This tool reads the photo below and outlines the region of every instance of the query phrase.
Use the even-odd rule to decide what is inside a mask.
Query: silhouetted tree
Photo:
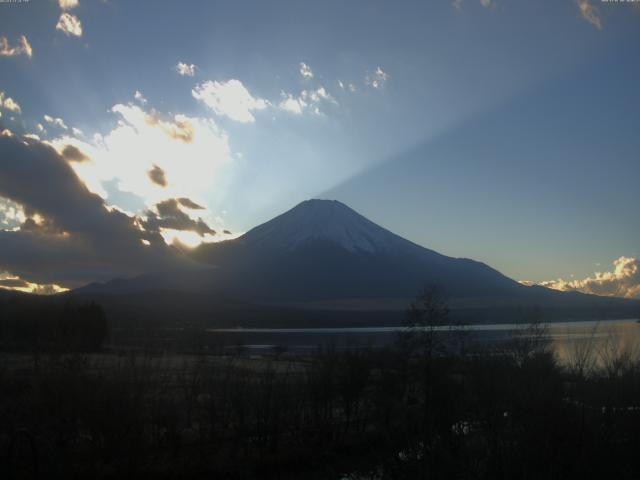
[[[442,335],[439,335],[439,328],[449,323],[449,309],[443,298],[441,291],[435,285],[424,289],[410,305],[406,313],[405,325],[406,329],[401,335],[400,341],[402,348],[405,348],[409,356],[417,356],[430,362],[434,355],[442,352],[444,345],[442,341]]]

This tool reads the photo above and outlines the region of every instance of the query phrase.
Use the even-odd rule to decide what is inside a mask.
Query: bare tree
[[[443,298],[440,290],[435,285],[424,289],[410,305],[406,314],[405,330],[400,335],[400,346],[410,357],[414,356],[429,361],[436,355],[443,352],[445,345],[440,331],[442,326],[448,325],[449,319],[449,309]]]
[[[541,354],[551,354],[551,341],[547,325],[542,322],[542,312],[536,307],[525,313],[523,324],[517,327],[507,345],[507,352],[512,357],[516,364],[520,366],[527,360]]]

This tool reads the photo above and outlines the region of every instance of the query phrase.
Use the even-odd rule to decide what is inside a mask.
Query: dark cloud
[[[166,245],[159,234],[142,230],[137,219],[115,209],[107,209],[102,198],[88,190],[64,158],[48,145],[36,140],[2,136],[0,140],[0,197],[7,198],[21,205],[29,218],[38,215],[42,221],[28,220],[16,231],[0,231],[0,268],[26,280],[41,284],[54,283],[71,287],[98,280],[103,280],[176,266],[186,261]]]
[[[80,150],[76,147],[72,145],[66,145],[62,151],[62,155],[66,160],[76,162],[83,162],[88,161],[91,159]]]
[[[177,199],[169,199],[156,204],[156,208],[159,214],[164,217],[187,215],[180,210]]]
[[[151,170],[147,172],[148,176],[152,182],[162,187],[166,187],[167,183],[166,174],[164,170],[156,165],[151,169]]]
[[[29,284],[25,281],[18,278],[13,278],[11,279],[0,279],[0,287],[15,288],[25,288],[29,286]]]
[[[205,207],[199,205],[188,198],[183,197],[177,199],[178,203],[182,206],[189,209],[196,210],[203,210]]]
[[[54,224],[54,222],[49,219],[42,219],[39,223],[33,218],[29,217],[24,221],[20,227],[21,231],[37,233],[46,234],[63,234],[64,232]],[[28,210],[26,213],[29,214]]]
[[[154,211],[147,211],[148,216],[144,226],[147,231],[158,232],[162,228],[186,231],[192,231],[197,233],[201,236],[208,234],[213,235],[217,233],[212,229],[200,218],[196,221],[180,209],[180,205],[183,204],[182,199],[169,199],[156,204],[157,215]]]

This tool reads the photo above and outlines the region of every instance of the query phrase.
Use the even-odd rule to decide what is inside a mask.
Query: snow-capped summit
[[[312,199],[303,202],[272,220],[254,228],[245,234],[241,239],[248,245],[260,245],[264,247],[272,247],[284,248],[291,251],[311,243],[323,242],[332,244],[350,252],[382,253],[392,250],[411,248],[415,245],[372,222],[337,200],[329,200]]]

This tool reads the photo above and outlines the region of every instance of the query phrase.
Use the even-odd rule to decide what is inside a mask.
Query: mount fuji
[[[218,266],[232,289],[238,289],[237,281],[255,297],[268,302],[313,301],[336,299],[348,299],[413,297],[422,288],[435,284],[450,296],[493,295],[514,295],[526,288],[484,264],[472,260],[447,257],[411,242],[375,224],[340,202],[328,200],[308,200],[277,217],[249,231],[241,237],[231,242],[203,245],[193,253],[193,257],[200,262]]]
[[[598,308],[629,305],[625,300],[599,297],[571,292],[559,292],[540,287],[525,286],[509,278],[487,265],[470,259],[449,257],[415,244],[375,224],[342,203],[334,200],[306,200],[288,211],[252,229],[237,239],[216,243],[203,244],[188,253],[196,267],[177,271],[151,273],[129,279],[118,279],[102,284],[92,284],[77,290],[73,293],[108,303],[116,296],[126,296],[133,304],[178,295],[188,295],[189,301],[212,308],[221,304],[302,309],[320,311],[401,311],[425,287],[435,286],[439,288],[452,308],[469,312],[483,310],[486,318],[497,318],[495,312],[500,310],[505,318],[524,308],[536,307],[556,309],[559,317],[584,316],[584,312]],[[172,305],[176,303],[165,300],[184,314],[184,308]]]

